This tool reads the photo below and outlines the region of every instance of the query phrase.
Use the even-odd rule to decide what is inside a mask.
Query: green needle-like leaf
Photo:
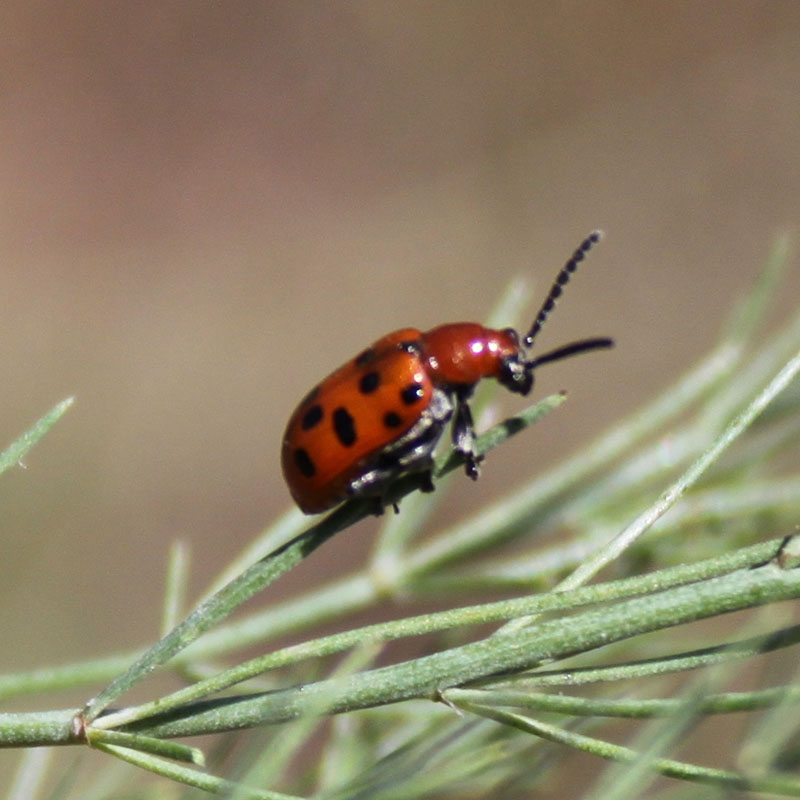
[[[74,398],[70,397],[59,403],[39,420],[27,431],[0,454],[0,474],[15,465],[19,464],[28,452],[53,426],[73,404]]]

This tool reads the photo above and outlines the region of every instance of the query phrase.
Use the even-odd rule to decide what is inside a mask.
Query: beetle
[[[542,365],[588,351],[612,347],[614,342],[605,336],[580,340],[530,359],[529,350],[569,279],[602,234],[595,230],[581,243],[557,276],[528,333],[521,337],[513,328],[497,330],[468,322],[445,324],[424,332],[414,328],[403,328],[383,336],[323,380],[304,397],[289,419],[282,443],[282,470],[291,494],[303,513],[322,513],[348,498],[370,498],[377,514],[382,513],[388,487],[401,476],[417,473],[422,491],[432,491],[433,452],[448,424],[452,421],[452,440],[456,451],[463,457],[466,475],[477,480],[481,458],[474,450],[474,426],[468,402],[478,381],[491,377],[514,393],[529,395],[534,382],[534,370]]]

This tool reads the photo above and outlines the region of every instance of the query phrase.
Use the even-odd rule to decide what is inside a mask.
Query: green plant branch
[[[495,707],[511,707],[533,711],[540,711],[575,716],[606,717],[644,719],[670,716],[683,712],[686,699],[598,699],[556,694],[496,689],[466,689],[452,688],[444,693],[445,699],[458,706],[465,703]],[[800,685],[784,685],[765,689],[742,692],[729,692],[704,696],[697,701],[693,709],[695,714],[725,714],[766,709],[784,705],[800,703]]]
[[[519,730],[608,760],[632,764],[640,760],[641,754],[631,749],[526,717],[485,706],[464,703],[457,706],[463,710],[473,713]],[[702,767],[689,763],[665,758],[657,757],[649,760],[649,768],[659,774],[688,781],[711,785],[720,788],[773,793],[790,796],[800,796],[800,779],[790,775],[779,775],[749,776],[731,771]]]
[[[655,573],[580,588],[568,593],[548,593],[430,614],[374,625],[292,646],[253,660],[161,699],[119,712],[119,719],[133,720],[140,714],[150,715],[176,704],[199,698],[270,669],[293,664],[301,660],[332,654],[366,642],[377,642],[506,619],[518,614],[562,610],[648,593],[662,588],[695,582],[761,564],[778,556],[783,546],[784,539],[774,539],[699,562],[665,569]],[[89,672],[90,680],[98,679],[90,670],[100,666],[100,678],[106,672],[117,673],[131,658],[123,654],[100,664],[90,661],[39,671],[36,684],[31,688],[36,691],[61,689],[73,685]],[[5,683],[0,685],[8,694],[20,693],[30,675],[24,674],[4,676]],[[23,731],[12,735],[5,746],[29,743],[45,744],[52,732],[43,738],[37,733],[31,741],[29,733]],[[10,717],[0,714],[0,737],[29,717],[25,713]],[[69,718],[73,712],[67,710],[56,717],[65,728],[69,728]],[[39,724],[39,717],[35,715],[29,719],[34,731]],[[70,743],[71,736],[68,730],[59,740]],[[181,664],[190,659],[182,653],[177,660]],[[108,719],[109,715],[96,720],[99,727]],[[291,615],[293,604],[288,604],[287,614]]]
[[[187,618],[145,653],[85,707],[85,716],[89,722],[103,711],[106,707],[148,674],[178,653],[211,627],[234,611],[241,604],[289,570],[331,537],[366,514],[365,503],[347,503],[315,526],[245,570],[242,574],[198,606]]]
[[[737,570],[752,567],[778,557],[784,546],[784,539],[777,539],[700,562],[666,569],[655,573],[584,587],[571,591],[547,593],[418,616],[364,627],[291,646],[247,661],[156,700],[109,714],[97,719],[95,723],[98,727],[114,727],[159,714],[163,714],[186,703],[196,701],[271,670],[292,665],[304,660],[332,655],[355,647],[449,630],[470,625],[480,625],[534,613],[565,611],[651,593],[673,586],[691,584]]]
[[[795,236],[784,233],[777,236],[771,246],[764,264],[751,289],[742,301],[737,304],[723,328],[722,339],[744,342],[751,339],[763,321],[769,306],[778,291],[795,248]]]
[[[800,644],[800,626],[792,626],[766,634],[747,638],[736,642],[667,655],[662,657],[642,659],[620,664],[564,668],[526,673],[493,683],[498,688],[504,685],[538,688],[554,688],[632,680],[711,667],[720,664],[742,660]]]
[[[97,748],[101,745],[113,745],[168,758],[174,760],[199,766],[205,766],[205,759],[202,751],[197,748],[167,740],[127,733],[121,731],[103,730],[87,726],[85,730],[86,740],[90,747]]]
[[[148,753],[102,742],[98,742],[95,747],[128,763],[182,784],[214,794],[229,794],[236,792],[238,797],[256,800],[303,800],[303,798],[253,787],[245,787],[234,782],[201,772],[194,768],[183,766]]]
[[[800,569],[784,569],[773,561],[763,566],[621,602],[571,615],[568,627],[561,619],[542,622],[508,635],[495,634],[489,638],[391,666],[379,668],[337,681],[321,681],[294,688],[191,705],[167,714],[160,721],[146,720],[134,724],[132,730],[155,736],[184,736],[285,721],[319,710],[319,696],[327,698],[326,713],[337,713],[410,699],[435,699],[446,689],[504,673],[520,671],[649,632],[721,614],[800,596]]]
[[[0,715],[0,748],[11,747],[30,747],[50,745],[85,744],[85,739],[82,732],[75,724],[75,709],[38,712],[4,713]]]
[[[456,626],[501,621],[521,613],[533,613],[610,600],[702,579],[766,561],[776,556],[783,540],[773,539],[702,561],[662,570],[657,573],[584,587],[571,593],[543,594],[431,614],[357,629],[352,632],[315,640],[270,654],[265,660],[275,659],[268,668],[294,663],[302,658],[319,657],[365,641],[382,641],[450,629]],[[292,629],[292,620],[316,620],[316,599],[306,610],[295,600],[290,600],[207,635],[175,657],[175,665],[180,667],[259,640],[271,638]],[[87,683],[95,683],[118,674],[141,654],[132,652],[27,672],[0,675],[0,698],[65,689]],[[331,584],[327,606],[335,609],[338,601],[348,610],[351,606],[358,608],[376,593],[368,577]],[[250,677],[249,665],[255,662],[246,662],[232,671],[242,670],[242,676],[228,682],[228,673],[210,678],[201,685],[202,696]],[[175,694],[192,691],[191,686]]]
[[[578,714],[584,713],[626,716],[648,716],[671,712],[672,701],[646,700],[615,701],[566,698],[562,695],[542,694],[534,691],[535,687],[556,688],[645,678],[667,673],[682,672],[749,657],[796,645],[800,642],[800,625],[728,644],[631,663],[594,667],[581,667],[523,674],[505,678],[492,689],[449,689],[442,693],[448,699],[463,698],[479,701],[490,695],[494,705],[518,704],[522,707]],[[13,747],[84,743],[83,736],[74,729],[75,710],[68,709],[60,711],[0,714],[0,747]],[[791,685],[749,692],[727,693],[706,698],[702,707],[703,713],[725,713],[777,706],[784,702],[798,702],[800,687]],[[754,564],[774,549],[759,545],[746,549],[759,558],[746,560]],[[113,721],[113,714],[99,718],[89,730],[102,733],[102,724]],[[159,702],[133,708],[153,714],[158,710]],[[596,587],[585,587],[574,592],[575,600]],[[528,689],[503,688],[503,681],[515,685],[524,684]],[[116,722],[122,724],[128,716],[120,713]],[[188,699],[177,693],[168,698]],[[294,650],[303,648],[286,648],[287,657]],[[618,583],[630,583],[640,579],[628,579]],[[364,635],[363,642],[370,640]]]

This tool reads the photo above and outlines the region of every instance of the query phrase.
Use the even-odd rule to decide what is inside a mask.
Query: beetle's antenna
[[[529,349],[555,305],[557,300],[563,292],[563,288],[569,281],[589,250],[600,241],[603,235],[601,231],[597,230],[589,234],[571,256],[557,276],[531,328],[523,340],[524,348]]]
[[[604,349],[613,347],[615,342],[611,339],[606,337],[599,337],[577,341],[560,347],[554,350],[539,356],[532,360],[525,362],[525,366],[531,369],[535,368],[543,364],[558,360],[588,351],[596,349]]]

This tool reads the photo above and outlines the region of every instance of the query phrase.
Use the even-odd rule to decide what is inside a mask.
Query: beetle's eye
[[[519,345],[519,334],[515,329],[511,328],[505,328],[502,332],[512,339],[515,345]]]
[[[397,345],[398,349],[404,352],[414,355],[420,355],[421,351],[420,340],[407,340],[401,342]]]

